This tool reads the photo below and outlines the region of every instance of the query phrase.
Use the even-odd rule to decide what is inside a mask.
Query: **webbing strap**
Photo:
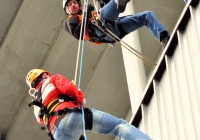
[[[85,127],[86,130],[91,130],[93,125],[93,116],[92,111],[88,108],[84,108],[84,112],[82,112],[82,110],[80,108],[76,107],[74,108],[66,108],[62,110],[54,111],[56,112],[52,112],[49,114],[49,118],[51,116],[57,116],[57,115],[61,117],[62,114],[65,114],[71,112],[77,112],[84,113]]]
[[[29,108],[30,107],[33,105],[35,105],[41,108],[42,109],[44,109],[44,107],[42,103],[38,101],[35,101],[35,100],[28,104]]]
[[[56,107],[60,104],[59,100],[57,99],[56,99],[52,101],[47,105],[47,113],[48,113],[52,112],[55,108]]]
[[[107,35],[118,43],[124,47],[129,51],[131,52],[146,63],[148,65],[153,68],[155,68],[156,64],[148,58],[135,49],[133,48],[125,42],[122,40],[110,30],[108,29],[107,28],[106,33]],[[104,32],[104,28],[103,30],[98,24],[96,20],[94,20],[93,24],[95,24],[100,30]]]
[[[62,99],[64,103],[65,102],[69,102],[70,101],[75,103],[75,102],[74,98],[70,97],[71,96],[62,95],[60,96],[59,97],[59,98],[52,101],[46,106],[48,107],[45,107],[42,103],[42,102],[35,100],[28,104],[29,108],[30,107],[33,105],[37,106],[41,108],[40,117],[41,119],[42,117],[46,125],[47,122],[48,124],[48,120],[50,116],[54,116],[63,114],[67,112],[71,112],[77,110],[77,109],[81,110],[78,108],[66,108],[63,110],[59,110],[55,112],[52,112],[60,103],[59,99]]]
[[[68,112],[81,111],[81,109],[77,107],[73,108],[64,108],[64,109],[53,112],[49,113],[49,116],[56,116],[64,114]]]
[[[122,27],[121,23],[119,19],[118,19],[115,21],[120,32],[120,34],[119,38],[121,39],[127,34]]]
[[[111,21],[107,21],[103,23],[101,23],[100,19],[97,18],[96,21],[99,26],[101,26],[102,29],[104,29],[104,31],[102,31],[95,25],[97,24],[93,24],[94,22],[94,20],[91,20],[90,24],[89,22],[89,29],[90,27],[89,34],[90,40],[88,41],[95,42],[110,43],[115,43],[114,39],[113,41],[104,40],[106,39],[103,39],[107,36],[106,31],[107,28],[112,29],[114,24],[114,21],[112,24]],[[98,35],[96,34],[96,30],[100,30],[98,31],[102,32],[102,35]],[[94,18],[97,16],[93,14],[91,15],[95,17],[92,18]]]
[[[43,116],[44,113],[49,113],[53,111],[56,106],[60,103],[58,99],[56,99],[52,101],[48,104],[47,109],[47,111],[44,106],[41,102],[40,102],[36,100],[35,100],[28,104],[29,108],[30,107],[34,105],[37,106],[41,108],[41,112]]]
[[[85,116],[84,114],[85,124],[85,129],[87,130],[91,130],[93,126],[93,116],[92,112],[89,108],[85,108],[84,111]]]

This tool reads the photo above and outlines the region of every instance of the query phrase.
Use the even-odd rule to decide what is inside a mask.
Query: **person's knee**
[[[155,15],[153,11],[146,11],[146,14],[152,16],[154,16]]]

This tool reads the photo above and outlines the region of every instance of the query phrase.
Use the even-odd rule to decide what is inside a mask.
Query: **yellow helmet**
[[[26,82],[30,88],[34,88],[32,86],[33,81],[37,78],[43,73],[49,73],[47,74],[51,75],[50,72],[47,71],[42,69],[31,69],[33,70],[29,71],[26,77]]]

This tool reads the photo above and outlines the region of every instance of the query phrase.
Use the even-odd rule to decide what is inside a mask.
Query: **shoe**
[[[165,30],[161,32],[160,35],[160,41],[163,48],[165,48],[165,46],[166,46],[168,41],[170,37],[169,33],[167,33],[169,32]]]
[[[170,38],[170,36],[166,36],[168,37],[164,37],[161,41],[161,44],[164,49],[167,44]]]
[[[125,11],[126,5],[130,0],[118,0],[117,7],[117,8],[119,12],[119,13],[123,13]]]

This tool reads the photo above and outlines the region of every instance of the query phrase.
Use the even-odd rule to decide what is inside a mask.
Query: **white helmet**
[[[65,6],[68,0],[63,0],[63,9],[65,9]]]
[[[63,9],[65,9],[66,3],[70,0],[63,0]],[[80,6],[81,4],[80,0],[77,0],[77,1],[79,4]]]

